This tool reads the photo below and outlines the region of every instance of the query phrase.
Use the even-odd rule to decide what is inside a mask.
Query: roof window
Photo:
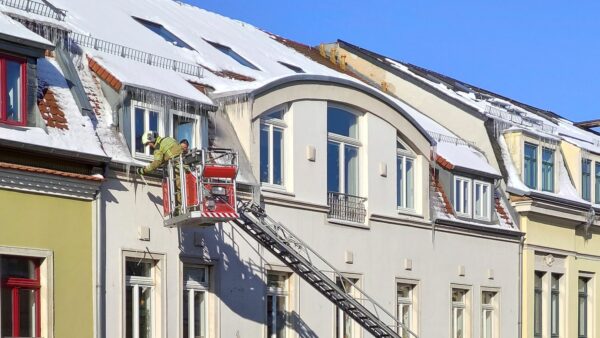
[[[293,71],[296,73],[305,73],[305,72],[302,68],[280,61],[277,62],[284,66]]]
[[[244,58],[231,49],[230,47],[222,45],[218,43],[205,40],[208,43],[223,53],[227,55],[236,61],[240,64],[249,68],[257,70],[261,70]]]
[[[165,40],[171,43],[176,46],[189,49],[190,51],[194,49],[186,43],[168,30],[160,24],[150,21],[135,17],[131,17],[136,21],[160,36]]]

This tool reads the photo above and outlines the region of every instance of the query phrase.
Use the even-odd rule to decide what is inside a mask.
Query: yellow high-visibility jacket
[[[157,137],[155,144],[154,153],[154,158],[152,162],[147,166],[143,170],[143,174],[147,174],[152,172],[161,166],[165,163],[170,159],[176,157],[182,153],[182,149],[180,145],[174,138],[170,137]]]

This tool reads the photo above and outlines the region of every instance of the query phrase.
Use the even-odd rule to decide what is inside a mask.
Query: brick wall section
[[[88,65],[91,70],[101,79],[105,82],[113,89],[117,92],[121,90],[123,86],[121,81],[119,80],[106,69],[93,59],[92,57],[88,56]]]
[[[495,197],[495,206],[498,216],[499,217],[503,219],[505,224],[512,225],[513,223],[511,218],[509,215],[502,205],[500,200],[499,197]]]
[[[38,99],[37,103],[42,117],[45,121],[47,126],[50,127],[64,130],[68,130],[68,122],[63,111],[59,107],[56,100],[54,94],[51,89],[46,87],[42,89],[41,95]]]

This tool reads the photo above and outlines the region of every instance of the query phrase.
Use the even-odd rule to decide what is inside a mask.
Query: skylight
[[[165,40],[171,43],[176,46],[189,49],[190,51],[194,49],[186,43],[168,30],[160,24],[140,18],[134,17],[132,18],[161,37]]]
[[[222,45],[218,43],[205,40],[206,42],[210,44],[217,49],[230,57],[236,61],[240,64],[249,68],[257,70],[261,70],[244,58],[231,49],[230,47]]]
[[[305,73],[303,69],[297,66],[280,61],[277,62],[280,63],[280,64],[297,73]]]

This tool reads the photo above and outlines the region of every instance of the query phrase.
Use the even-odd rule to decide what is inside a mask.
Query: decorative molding
[[[77,179],[46,174],[38,173],[33,173],[15,170],[3,169],[0,168],[0,188],[28,192],[88,200],[93,200],[102,182]]]

